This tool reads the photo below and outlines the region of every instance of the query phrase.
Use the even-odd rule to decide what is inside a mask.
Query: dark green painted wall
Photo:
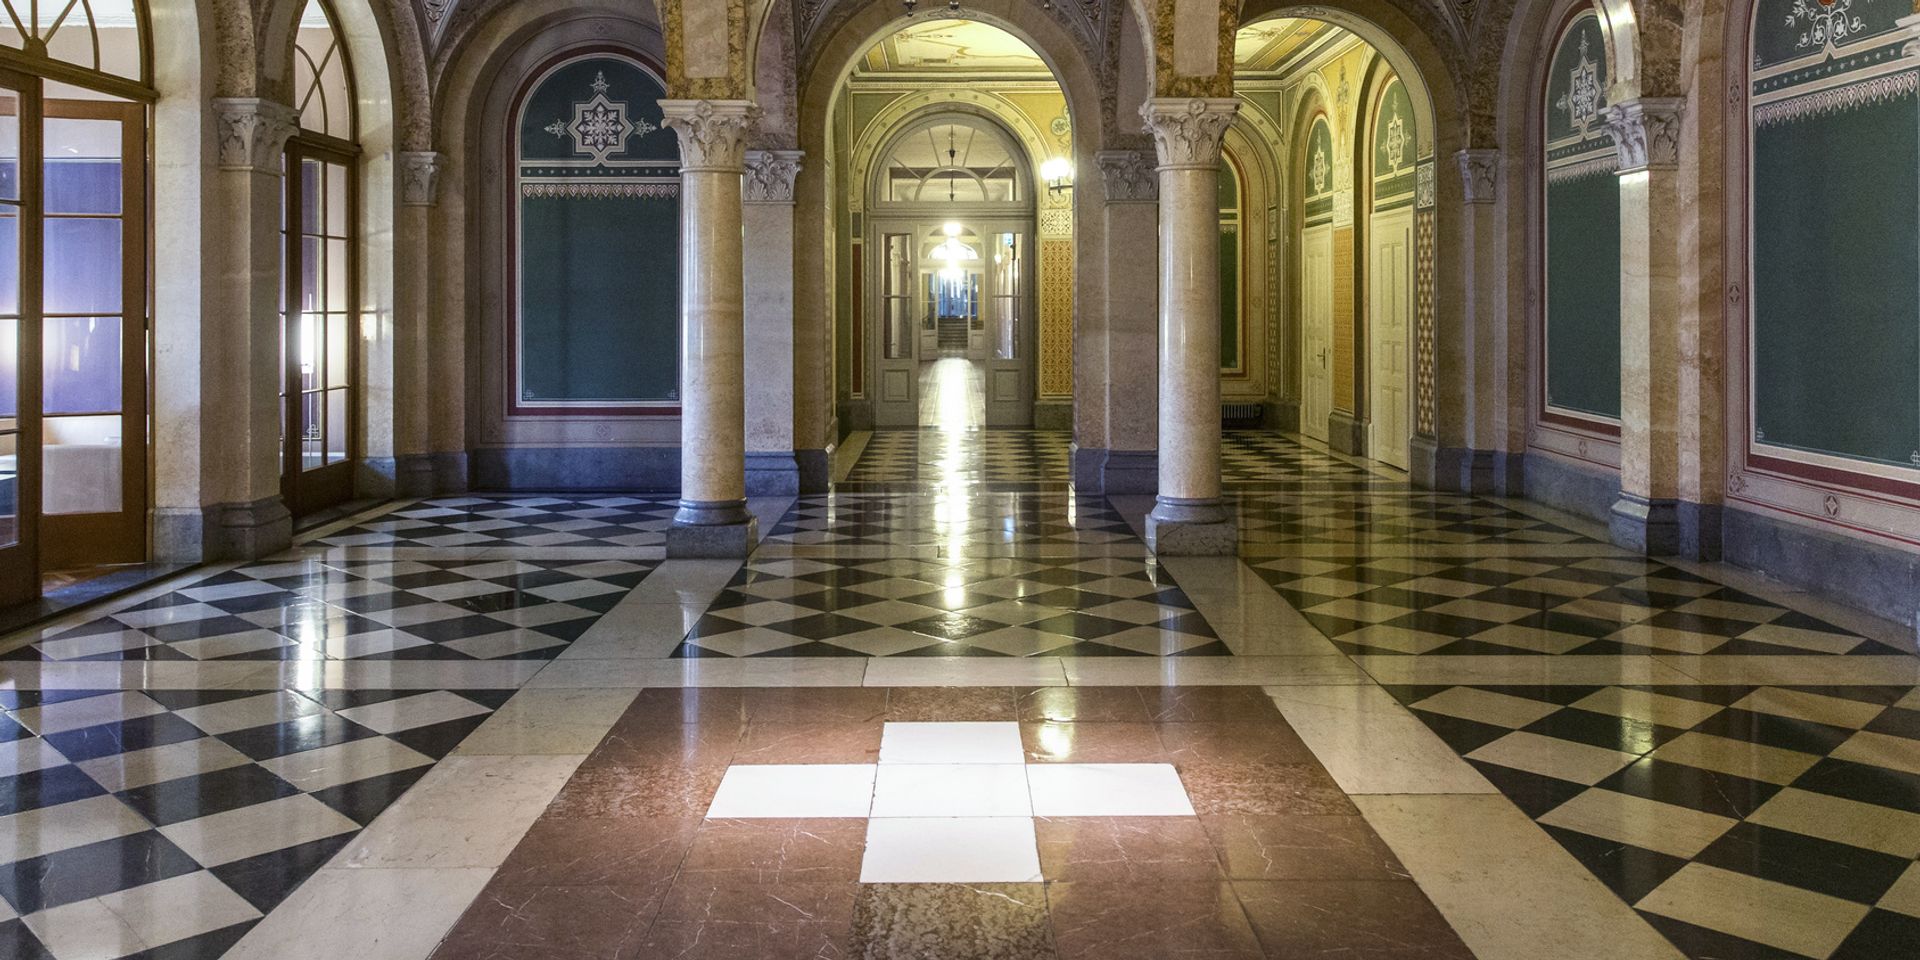
[[[1620,219],[1618,180],[1608,171],[1547,186],[1547,234],[1546,385],[1549,406],[1612,418],[1620,415],[1620,283],[1619,279]]]

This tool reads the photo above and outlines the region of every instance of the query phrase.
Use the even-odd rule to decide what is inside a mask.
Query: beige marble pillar
[[[432,264],[431,227],[443,157],[435,151],[405,151],[399,153],[396,175],[400,203],[395,216],[394,264],[395,314],[393,321],[392,435],[395,491],[398,496],[425,496],[435,491],[429,386],[433,379],[430,361],[432,309],[431,268]]]
[[[1157,393],[1154,381],[1158,368],[1158,244],[1144,241],[1158,233],[1159,172],[1153,152],[1112,149],[1095,154],[1104,198],[1103,316],[1097,329],[1080,330],[1087,372],[1076,376],[1075,388],[1085,404],[1099,408],[1099,432],[1084,439],[1075,451],[1074,480],[1078,489],[1115,494],[1143,494],[1157,489]]]
[[[666,542],[669,557],[744,557],[756,542],[756,525],[745,504],[745,455],[743,337],[743,164],[746,138],[755,110],[747,101],[661,100],[665,125],[678,134],[681,152],[681,342],[680,365],[682,421],[680,502]]]
[[[1620,315],[1621,357],[1621,492],[1609,515],[1610,534],[1617,545],[1649,554],[1670,554],[1681,551],[1682,507],[1677,498],[1680,463],[1679,382],[1684,375],[1679,323],[1682,312],[1680,226],[1679,145],[1683,99],[1637,98],[1609,106],[1606,117],[1618,151],[1621,214]]]
[[[746,491],[753,496],[794,495],[803,490],[803,476],[811,475],[805,486],[824,489],[828,478],[824,459],[803,471],[794,446],[795,359],[793,258],[795,237],[794,183],[803,161],[801,150],[751,150],[746,153],[743,203],[745,235],[753,238],[754,269],[744,277],[745,407]]]
[[[296,130],[296,114],[286,106],[260,98],[218,98],[212,101],[217,159],[215,206],[207,213],[217,228],[202,234],[206,261],[201,316],[168,320],[200,325],[191,359],[162,355],[156,361],[156,422],[188,417],[195,422],[200,450],[197,503],[169,503],[163,495],[155,510],[155,553],[166,559],[202,560],[255,558],[283,549],[291,539],[291,518],[280,495],[282,423],[278,396],[284,371],[279,332],[282,164],[285,142]],[[171,427],[157,430],[157,442],[169,442]],[[185,409],[171,401],[185,396],[193,400]],[[167,375],[190,372],[196,383]]]
[[[1156,144],[1159,180],[1159,291],[1158,488],[1156,504],[1146,521],[1149,548],[1166,555],[1231,555],[1237,551],[1237,521],[1221,499],[1220,323],[1218,180],[1222,138],[1239,105],[1234,98],[1153,98],[1144,104],[1140,113]]]

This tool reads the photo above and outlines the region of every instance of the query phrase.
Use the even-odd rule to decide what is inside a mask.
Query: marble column
[[[682,422],[680,501],[666,544],[668,557],[745,557],[758,539],[755,520],[746,508],[743,341],[743,164],[746,138],[756,109],[748,101],[662,100],[663,124],[678,134],[681,153],[681,342],[680,365]]]
[[[359,487],[363,494],[414,497],[434,494],[434,466],[429,452],[431,415],[428,393],[433,371],[428,361],[432,310],[430,234],[441,156],[433,151],[397,151],[388,184],[397,198],[391,231],[384,244],[369,232],[362,284],[370,289],[376,268],[387,270],[393,296],[391,315],[362,317],[366,341],[362,377],[367,412],[363,421],[364,453]],[[390,261],[382,267],[376,261],[383,252]],[[371,192],[377,185],[370,179],[362,185]]]
[[[1678,382],[1681,374],[1680,203],[1678,148],[1684,99],[1640,98],[1613,104],[1605,116],[1618,149],[1621,216],[1620,315],[1621,357],[1621,491],[1610,511],[1609,530],[1615,544],[1650,555],[1668,555],[1682,550],[1683,509],[1677,498],[1680,436]],[[1691,523],[1698,536],[1698,516]]]
[[[198,465],[177,499],[169,493],[174,478],[163,476],[154,514],[155,555],[169,560],[252,559],[281,550],[291,541],[292,519],[280,495],[282,421],[278,394],[284,370],[279,331],[282,163],[285,144],[296,128],[296,114],[285,105],[258,98],[218,98],[212,101],[218,169],[216,201],[208,216],[223,228],[203,234],[203,255],[208,263],[200,316],[171,321],[199,325],[197,342],[169,339],[171,348],[156,356],[156,444],[180,443],[185,423],[197,427]]]
[[[1081,405],[1098,410],[1097,431],[1077,439],[1073,468],[1076,489],[1109,494],[1143,494],[1155,491],[1157,482],[1156,426],[1156,391],[1148,378],[1157,371],[1158,245],[1141,242],[1158,231],[1159,176],[1152,152],[1108,149],[1095,154],[1104,196],[1104,280],[1098,286],[1104,297],[1097,328],[1082,329],[1076,335],[1087,372],[1076,375],[1075,388]]]
[[[822,475],[825,463],[803,472],[794,448],[795,359],[793,258],[795,238],[794,184],[803,160],[801,150],[751,150],[746,153],[744,191],[744,235],[753,237],[755,268],[744,280],[746,459],[746,491],[753,496],[790,496],[803,491],[802,473]]]
[[[1233,555],[1237,550],[1237,519],[1221,498],[1220,309],[1218,182],[1222,138],[1238,108],[1235,98],[1153,98],[1140,111],[1157,148],[1159,184],[1159,285],[1158,494],[1146,525],[1149,548],[1164,555]]]

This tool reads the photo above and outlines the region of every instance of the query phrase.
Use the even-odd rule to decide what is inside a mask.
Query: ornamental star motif
[[[1314,155],[1308,171],[1316,194],[1325,192],[1329,168],[1325,153],[1322,148],[1316,147]]]
[[[543,128],[557,137],[573,139],[575,153],[587,156],[597,163],[603,163],[615,156],[625,153],[628,137],[644,136],[658,128],[646,121],[630,119],[626,102],[610,100],[607,96],[610,85],[601,71],[590,85],[593,97],[585,102],[575,102],[572,121],[557,120]]]

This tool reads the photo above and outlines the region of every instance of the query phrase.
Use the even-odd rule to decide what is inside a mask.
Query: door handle
[[[1319,361],[1324,369],[1327,365],[1327,351],[1324,347],[1319,354]]]

